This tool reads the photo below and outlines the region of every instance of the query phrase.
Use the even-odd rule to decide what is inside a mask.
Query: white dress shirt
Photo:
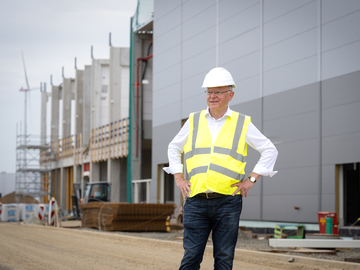
[[[277,158],[278,152],[272,142],[267,138],[250,122],[245,139],[246,143],[259,152],[260,152],[261,156],[258,162],[254,168],[253,172],[263,176],[269,176],[271,177],[277,173],[277,171],[273,171],[274,166]],[[164,171],[172,174],[183,173],[183,165],[181,162],[181,155],[183,151],[183,148],[187,140],[189,132],[189,121],[188,119],[180,131],[170,143],[168,147],[168,151],[169,167],[164,167]],[[212,137],[212,142],[214,143],[221,128],[227,119],[227,118],[232,116],[232,111],[229,106],[224,116],[217,120],[212,117],[209,112],[209,107],[205,115]]]

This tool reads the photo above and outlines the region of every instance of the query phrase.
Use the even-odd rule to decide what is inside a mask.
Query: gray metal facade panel
[[[164,16],[160,18],[155,20],[154,27],[154,31],[158,31],[158,37],[166,33],[166,32],[173,31],[174,28],[181,24],[181,9],[180,7],[169,10],[164,10],[165,15]],[[156,9],[154,15],[157,11],[157,9]],[[174,2],[172,1],[166,1],[169,2]]]
[[[322,197],[322,207],[323,211],[335,212],[335,194],[323,194]]]
[[[260,196],[252,195],[248,195],[248,197],[243,197],[242,210],[240,218],[240,227],[241,225],[241,220],[259,220],[260,218]]]
[[[349,163],[360,162],[360,132],[358,133],[351,133],[343,134],[335,136],[324,137],[322,141],[322,150],[323,148],[322,162],[324,165],[333,164],[342,164]]]
[[[158,107],[153,109],[153,127],[154,127],[168,123],[170,123],[177,119],[179,122],[180,120],[180,109],[181,104],[179,100],[172,99],[172,103],[167,103],[162,106],[163,107]]]
[[[331,194],[334,196],[336,188],[335,185],[335,164],[329,164],[331,165],[326,165],[322,166],[322,194]]]
[[[224,15],[225,17],[223,18],[219,16],[219,23],[218,27],[219,33],[219,42],[220,44],[228,41],[239,36],[243,35],[248,32],[254,30],[254,28],[259,28],[259,21],[261,9],[259,3],[258,3],[244,10],[237,9],[233,7],[234,10],[237,10],[240,12],[230,17],[226,14]],[[235,5],[238,7],[242,4],[239,2]],[[224,6],[221,2],[220,7]]]
[[[356,102],[347,104],[333,107],[325,109],[323,109],[322,126],[322,133],[324,137],[331,136],[342,135],[350,133],[356,133],[360,132],[360,118],[359,120],[360,112],[360,102]]]
[[[285,40],[289,38],[309,30],[317,27],[317,1],[313,1],[297,9],[295,9],[279,17],[264,24],[264,43],[265,47]],[[266,10],[263,12],[266,13]]]
[[[276,144],[276,147],[279,153],[276,164],[277,171],[286,168],[297,168],[314,166],[319,164],[319,143],[318,139],[307,139],[309,140],[304,140],[285,143]]]
[[[185,21],[193,19],[199,16],[201,16],[201,13],[207,12],[208,9],[213,9],[216,4],[215,1],[202,0],[199,0],[195,1],[188,1],[183,3],[183,19],[184,23]]]
[[[153,109],[160,108],[170,103],[180,100],[180,84],[179,82],[161,89],[153,93]]]
[[[163,72],[165,70],[174,66],[175,65],[179,64],[181,61],[181,45],[179,44],[174,46],[169,49],[165,50],[161,53],[159,54],[155,54],[156,56],[156,60],[154,59],[157,65],[156,67],[157,73]],[[159,47],[161,48],[161,44]]]
[[[347,74],[334,78],[326,80],[322,82],[322,108],[326,109],[325,108],[342,105],[354,102],[360,102],[360,93],[359,89],[360,81],[360,71]]]
[[[309,167],[295,168],[289,168],[281,169],[278,174],[272,177],[264,177],[263,183],[264,181],[263,193],[264,195],[273,196],[296,195],[305,195],[318,190],[318,166],[307,166]]]
[[[280,67],[317,55],[318,44],[317,35],[317,29],[312,29],[307,31],[293,37],[287,39],[282,42],[269,46],[264,49],[264,71],[266,71]]]
[[[319,84],[317,83],[308,85],[302,86],[298,88],[271,95],[264,97],[264,120],[266,121],[270,120],[304,113],[312,111],[318,110],[319,104]]]
[[[215,47],[214,47],[202,52],[195,56],[190,59],[184,60],[182,63],[182,79],[186,79],[193,76],[198,74],[202,74],[203,78],[204,78],[206,74],[210,69],[214,68],[216,63],[215,60],[216,52]]]
[[[204,90],[205,92],[205,88],[202,88],[202,84],[207,71],[203,71],[203,72],[182,80],[182,93],[181,95],[182,99],[187,99],[200,94],[204,94],[205,97],[205,95]]]
[[[212,48],[215,47],[215,35],[216,37],[215,27],[211,27],[196,35],[186,40],[182,43],[182,58],[185,62],[188,59],[192,58],[199,54]]]
[[[345,16],[338,19],[330,22],[322,26],[322,51],[325,52],[350,43],[360,40],[360,33],[359,29],[360,21],[360,9],[358,11]]]
[[[327,1],[322,1],[322,23],[324,24],[342,17],[346,15],[354,12],[360,9],[360,2],[357,0],[347,0],[343,1],[333,0],[325,0]]]
[[[360,41],[356,41],[358,42],[351,43],[333,50],[322,53],[322,79],[326,80],[327,79],[343,75],[349,73],[357,71],[360,69],[360,53],[359,55],[360,47]]]
[[[312,57],[306,58],[296,62],[268,71],[264,73],[264,94],[265,96],[285,91],[287,90],[316,82],[318,77],[317,72],[318,68],[317,61],[317,55]]]
[[[153,90],[154,94],[159,91],[165,88],[169,88],[171,86],[180,82],[180,74],[181,68],[180,64],[176,64],[172,66],[171,66],[166,69],[162,69],[162,70],[157,72],[156,75],[154,79]],[[154,98],[154,103],[155,101],[155,96]],[[158,65],[160,64],[159,62]]]
[[[156,7],[156,9],[154,9],[154,17],[155,21],[157,21],[164,17],[166,17],[169,13],[170,12],[177,8],[181,5],[181,2],[179,1],[158,0],[157,0],[154,0],[154,7]]]
[[[237,87],[235,88],[236,93],[233,98],[232,103],[235,104],[247,102],[250,102],[255,99],[260,98],[261,94],[260,87],[260,75],[255,75],[239,81],[235,81]]]
[[[205,94],[201,93],[202,94],[199,94],[190,98],[184,99],[181,105],[181,107],[182,119],[187,118],[189,118],[188,117],[190,113],[200,111],[206,109],[207,105],[206,101],[206,97]]]
[[[181,128],[181,121],[177,121],[173,122],[162,125],[157,126],[153,128],[153,144],[156,145],[164,143],[165,143],[167,146],[170,142],[176,135],[180,130]],[[158,159],[159,156],[161,160],[163,155],[164,154],[160,154],[155,156],[152,158]],[[167,161],[167,150],[165,154]],[[155,150],[157,149],[153,149],[153,151]]]
[[[231,61],[224,61],[228,56],[223,58],[222,55],[228,54],[232,53],[230,52],[224,53],[226,52],[219,53],[219,66],[223,67],[230,71],[237,86],[237,88],[241,86],[241,81],[247,78],[249,78],[260,74],[260,52],[259,50],[246,55]]]
[[[311,139],[315,139],[319,137],[319,111],[311,111],[305,113],[288,116],[264,122],[264,131],[267,137],[272,140],[273,143],[279,144],[291,142],[301,141]]]
[[[317,223],[317,213],[318,197],[317,190],[310,190],[308,194],[302,195],[296,195],[292,194],[279,196],[275,195],[270,196],[266,195],[263,198],[263,219],[269,221],[284,221],[299,222],[303,223],[308,222]],[[295,211],[294,206],[298,206],[300,209]]]
[[[223,1],[219,1],[218,11],[219,21],[221,23],[226,20],[235,16],[242,16],[241,12],[246,12],[247,9],[251,9],[255,5],[259,6],[260,1],[258,0],[221,0]]]
[[[214,5],[210,7],[197,14],[197,16],[191,18],[183,22],[183,40],[185,41],[190,38],[204,31],[209,28],[214,27],[216,22],[216,10],[215,5]],[[188,2],[193,4],[193,1]]]
[[[181,43],[181,34],[180,36],[181,30],[181,25],[177,25],[179,26],[174,27],[172,31],[169,31],[159,36],[156,35],[157,31],[155,29],[154,32],[154,40],[156,40],[156,44],[153,48],[154,55],[157,57],[168,50]],[[157,22],[155,20],[154,26],[157,26]]]
[[[227,41],[219,45],[219,58],[223,64],[225,63],[233,61],[236,59],[243,57],[256,52],[260,50],[260,31],[258,27],[252,30],[234,38]]]
[[[265,1],[264,2],[264,21],[267,22],[274,20],[278,18],[294,11],[295,10],[307,5],[315,0],[287,1],[289,0],[267,0]]]

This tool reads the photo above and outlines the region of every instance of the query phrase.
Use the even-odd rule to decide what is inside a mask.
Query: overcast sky
[[[77,57],[77,69],[83,69],[85,65],[91,65],[91,44],[94,48],[93,52],[94,58],[100,58],[105,59],[109,58],[109,45],[108,40],[110,31],[112,35],[112,45],[116,47],[130,47],[130,17],[134,15],[136,8],[137,0],[64,0],[60,1],[44,0],[0,0],[0,91],[1,95],[0,102],[0,171],[11,173],[15,172],[16,134],[17,125],[20,132],[20,122],[24,123],[24,93],[18,90],[22,87],[26,88],[26,84],[21,54],[24,53],[30,89],[40,87],[41,82],[47,82],[47,91],[50,92],[50,75],[52,75],[54,85],[62,84],[62,67],[64,67],[64,76],[75,78],[74,58]],[[40,90],[32,90],[28,95],[28,134],[40,134]]]

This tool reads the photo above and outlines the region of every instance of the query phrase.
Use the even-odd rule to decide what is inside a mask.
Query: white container
[[[29,214],[34,214],[35,217],[37,217],[38,213],[38,204],[20,204],[21,214],[21,220],[23,221],[31,215]]]
[[[3,204],[2,207],[2,221],[15,222],[20,220],[20,208],[18,204]]]

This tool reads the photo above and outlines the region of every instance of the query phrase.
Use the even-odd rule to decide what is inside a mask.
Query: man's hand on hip
[[[241,191],[241,196],[243,196],[247,197],[247,192],[253,187],[255,183],[251,182],[249,178],[247,178],[247,179],[241,182],[231,185],[231,187],[238,187],[234,193],[231,195],[234,196],[240,191]],[[250,176],[252,176],[256,178],[257,181],[259,179],[261,175],[257,174],[253,172],[252,172]]]
[[[182,173],[176,173],[178,174],[174,174],[175,179],[177,186],[180,190],[185,200],[186,196],[190,197],[191,190],[190,189],[191,183],[185,179]]]

